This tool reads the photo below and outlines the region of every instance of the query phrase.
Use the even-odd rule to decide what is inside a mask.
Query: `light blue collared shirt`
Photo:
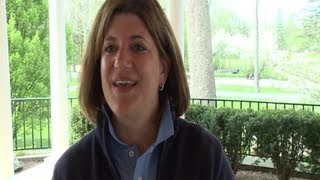
[[[122,180],[149,180],[156,179],[157,172],[159,159],[160,155],[160,149],[159,144],[167,139],[174,134],[174,130],[171,111],[169,101],[170,100],[166,99],[163,107],[161,117],[160,124],[156,140],[140,157],[139,155],[137,146],[130,146],[121,141],[117,136],[113,128],[110,118],[108,122],[109,126],[109,130],[108,137],[107,148],[114,164],[117,169]]]

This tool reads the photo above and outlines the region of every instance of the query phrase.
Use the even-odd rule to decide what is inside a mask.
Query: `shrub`
[[[307,155],[305,159],[305,161],[310,162],[307,164],[301,165],[300,169],[301,168],[305,171],[315,174],[320,174],[320,115],[318,114],[313,113],[309,112],[301,112],[299,113],[303,113],[304,121],[303,119],[304,126],[303,124],[304,129],[303,134],[304,140],[303,138],[303,143],[307,150]]]
[[[254,155],[258,155],[261,159],[271,158],[277,175],[280,180],[288,180],[296,169],[312,173],[316,176],[320,173],[320,115],[313,112],[290,110],[271,110],[259,111],[232,109],[224,108],[216,109],[212,106],[204,106],[192,104],[186,113],[186,119],[203,126],[220,140],[228,157],[234,173],[236,173],[243,161],[244,157],[248,154],[252,154],[249,149],[254,145]]]
[[[84,117],[78,107],[74,107],[72,108],[71,123],[71,130],[72,134],[71,137],[71,141],[72,145],[74,143],[83,137],[89,132],[93,129],[94,129],[94,125]]]
[[[186,119],[196,124],[198,124],[205,128],[209,131],[209,130],[211,126],[212,116],[211,118],[212,112],[211,114],[212,109],[213,108],[209,106],[205,106],[196,104],[191,104],[193,105],[190,105],[188,110],[185,114]]]
[[[243,161],[244,157],[249,152],[251,144],[252,138],[247,130],[247,122],[249,121],[250,117],[254,115],[254,112],[249,110],[246,111],[242,110],[230,109],[224,108],[218,109],[214,109],[210,106],[191,105],[189,109],[186,113],[186,119],[190,120],[198,124],[203,126],[207,129],[218,138],[223,145],[225,151],[228,157],[233,170],[235,175]]]
[[[252,136],[250,134],[247,129],[247,125],[250,118],[255,114],[253,111],[249,110],[229,109],[224,108],[220,109],[216,109],[212,113],[212,121],[210,129],[211,133],[216,135],[219,139],[223,145],[225,151],[228,156],[231,166],[235,174],[236,174],[240,167],[246,155],[250,153],[250,149],[252,140]]]
[[[303,154],[304,148],[303,143],[303,133],[304,129],[303,124],[303,113],[292,110],[275,110],[271,111],[262,111],[258,113],[257,117],[252,119],[250,123],[249,130],[256,138],[257,152],[258,155],[264,157],[270,157],[273,163],[276,170],[277,177],[281,180],[288,180],[298,165],[298,162],[303,159]]]

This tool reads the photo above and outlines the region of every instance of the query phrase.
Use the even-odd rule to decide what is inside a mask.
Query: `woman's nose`
[[[132,66],[132,55],[131,57],[129,50],[125,48],[120,48],[115,58],[114,66],[115,68],[124,69],[131,68]]]

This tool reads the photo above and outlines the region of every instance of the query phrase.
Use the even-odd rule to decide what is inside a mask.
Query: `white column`
[[[0,128],[0,179],[12,179],[14,174],[13,159],[13,150],[12,127],[11,104],[9,67],[8,44],[7,28],[6,15],[5,1],[0,1],[0,87],[1,85],[0,92],[0,119],[1,123]]]
[[[179,45],[183,60],[184,58],[184,0],[170,0],[169,3],[169,20],[173,29],[174,33]]]
[[[52,146],[52,156],[53,160],[61,155],[69,146],[69,130],[68,111],[67,88],[66,60],[66,51],[65,28],[65,9],[63,0],[49,0],[49,25],[50,47],[50,82],[51,104],[51,108]]]

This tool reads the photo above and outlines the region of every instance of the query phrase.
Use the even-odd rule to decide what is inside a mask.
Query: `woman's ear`
[[[161,66],[161,83],[164,85],[166,82],[170,69],[171,65],[171,61],[168,59],[162,59],[160,60]]]

